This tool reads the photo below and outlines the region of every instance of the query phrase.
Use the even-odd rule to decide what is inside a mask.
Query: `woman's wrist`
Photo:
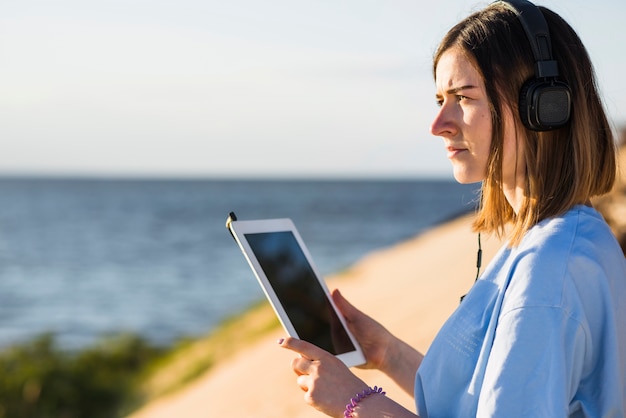
[[[352,397],[346,407],[344,414],[344,418],[354,418],[354,413],[360,402],[366,398],[373,395],[383,395],[384,397],[385,393],[381,387],[374,386],[373,388],[369,387],[361,392],[357,393],[354,397]]]
[[[386,396],[380,396],[385,394],[380,388],[373,387],[372,391],[376,388],[376,391],[356,402],[356,406],[350,409],[346,408],[346,412],[340,417],[363,418],[379,418],[383,416],[392,416],[395,418],[419,418],[416,415]]]
[[[388,343],[385,352],[384,359],[380,365],[379,370],[390,377],[409,394],[413,394],[415,376],[418,368],[423,358],[422,354],[398,338],[393,337]]]

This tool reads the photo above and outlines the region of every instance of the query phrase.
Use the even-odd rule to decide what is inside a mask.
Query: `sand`
[[[375,252],[365,257],[347,271],[327,279],[329,288],[339,288],[348,300],[384,325],[393,333],[421,351],[425,353],[437,331],[459,303],[459,297],[471,287],[476,273],[477,236],[470,231],[471,216],[465,216],[429,230],[413,239]],[[216,417],[295,418],[318,418],[324,415],[305,404],[302,391],[298,387],[290,365],[294,354],[277,346],[276,340],[285,335],[282,329],[270,333],[242,351],[235,354],[180,390],[150,403],[128,418]],[[352,369],[371,386],[383,386],[389,396],[414,412],[413,399],[379,371]],[[483,236],[483,268],[503,243],[497,239]]]

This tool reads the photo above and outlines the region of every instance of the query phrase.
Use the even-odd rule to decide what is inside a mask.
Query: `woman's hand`
[[[415,375],[423,358],[422,354],[404,342],[395,337],[379,323],[360,311],[352,305],[336,289],[332,294],[333,300],[346,320],[348,326],[360,345],[366,358],[366,363],[360,368],[374,368],[380,370],[392,378],[407,393],[413,396]]]
[[[368,387],[362,380],[357,377],[338,359],[333,355],[322,349],[305,341],[293,338],[288,338],[278,341],[280,345],[299,354],[292,362],[292,367],[297,376],[297,384],[305,393],[305,401],[312,406],[329,416],[338,417],[342,416],[346,405],[353,396]]]
[[[350,304],[336,288],[332,293],[333,300],[345,319],[350,330],[358,342],[362,349],[367,362],[359,367],[361,368],[374,369],[383,369],[386,362],[386,357],[395,338],[390,332],[379,323]]]

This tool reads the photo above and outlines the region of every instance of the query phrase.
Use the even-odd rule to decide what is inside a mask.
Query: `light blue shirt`
[[[529,230],[518,247],[501,249],[457,309],[444,325],[431,345],[416,375],[415,398],[418,413],[422,418],[457,417],[624,417],[626,410],[626,260],[617,242],[599,213],[587,206],[578,206],[562,216],[546,220]]]

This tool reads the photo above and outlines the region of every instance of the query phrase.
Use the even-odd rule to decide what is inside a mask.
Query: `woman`
[[[425,357],[390,334],[386,329],[348,303],[337,291],[332,295],[368,358],[366,367],[381,369],[415,398],[418,417],[623,417],[626,412],[626,263],[618,244],[601,216],[591,206],[591,198],[611,190],[617,169],[614,140],[598,94],[590,59],[575,32],[555,13],[527,2],[496,2],[458,23],[443,39],[434,57],[436,96],[440,109],[431,127],[432,134],[442,137],[457,180],[462,183],[482,182],[482,200],[474,225],[475,231],[508,235],[508,243],[496,256],[437,335]],[[300,354],[291,364],[308,402],[332,417],[407,417],[416,416],[362,381],[331,355],[303,341],[289,338],[279,344]],[[545,35],[535,21],[524,20],[540,9],[549,27],[553,57],[545,56]],[[557,102],[544,104],[541,91],[521,100],[534,83],[553,79],[545,93]]]

